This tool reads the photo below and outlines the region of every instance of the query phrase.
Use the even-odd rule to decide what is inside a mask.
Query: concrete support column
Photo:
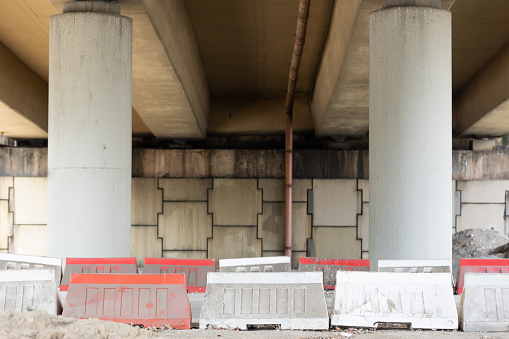
[[[50,22],[48,175],[48,256],[61,257],[113,257],[130,255],[131,201],[131,164],[132,124],[131,119],[132,19],[120,15],[119,6],[101,1],[78,1],[65,4],[63,14],[51,17]]]
[[[440,0],[384,0],[384,8],[370,14],[370,100],[369,125],[370,231],[370,256],[372,268],[376,268],[378,259],[434,259],[451,258],[451,217],[452,202],[451,191],[452,169],[451,29],[451,13],[440,9]]]

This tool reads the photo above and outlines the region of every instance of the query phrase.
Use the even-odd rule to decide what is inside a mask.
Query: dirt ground
[[[453,338],[476,339],[494,339],[509,338],[509,332],[499,333],[466,333],[457,331],[399,330],[393,330],[385,329],[372,331],[363,329],[343,329],[324,331],[284,331],[272,329],[243,331],[217,330],[210,329],[204,330],[193,329],[189,330],[183,330],[161,329],[157,330],[136,328],[128,325],[93,319],[73,319],[60,316],[52,316],[40,311],[29,312],[14,314],[8,311],[0,312],[0,339],[68,339],[89,338],[110,339],[133,338],[153,338],[157,337],[176,338],[232,339],[236,338],[257,339],[286,339],[309,338],[346,338],[369,339],[392,338],[396,339],[411,338]]]

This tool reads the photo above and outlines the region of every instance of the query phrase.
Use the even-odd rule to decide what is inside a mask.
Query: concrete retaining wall
[[[137,257],[140,265],[145,257],[163,257],[201,259],[217,259],[240,257],[276,256],[284,254],[284,206],[283,155],[281,151],[229,150],[151,150],[135,149],[133,161],[131,235],[131,255]],[[306,256],[308,239],[313,239],[316,257],[361,259],[369,256],[369,181],[362,178],[367,176],[367,151],[297,151],[295,168],[298,175],[294,181],[293,200],[293,215],[294,225],[292,262],[296,265],[299,257]],[[0,148],[0,252],[39,255],[46,255],[46,235],[47,213],[47,186],[45,149],[13,148]],[[472,227],[492,228],[507,234],[509,194],[509,154],[502,152],[473,152],[455,151],[453,157],[454,179],[451,183],[453,217],[451,221],[452,232]]]

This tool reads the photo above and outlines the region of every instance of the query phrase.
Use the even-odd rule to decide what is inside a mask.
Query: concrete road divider
[[[490,274],[466,273],[464,276],[464,287],[460,303],[458,309],[458,314],[460,327],[463,331],[468,332],[473,331],[477,332],[486,331],[508,331],[509,327],[509,274]]]
[[[299,271],[319,271],[323,272],[323,283],[325,289],[334,289],[336,284],[336,271],[370,271],[370,260],[352,259],[332,259],[308,257],[301,257],[299,260]]]
[[[186,290],[184,274],[148,274],[144,275],[130,274],[72,274],[70,284],[62,315],[67,317],[88,318],[95,318],[137,325],[160,327],[170,326],[176,329],[190,329],[191,312]]]
[[[34,310],[40,310],[56,316],[57,310],[57,287],[55,281],[53,270],[39,269],[24,269],[22,270],[0,270],[0,311],[10,311],[16,313]]]
[[[219,260],[219,268],[220,272],[287,272],[291,271],[290,261],[290,257],[286,256],[280,256],[276,257],[263,257],[245,258],[225,259]]]
[[[58,258],[54,258],[38,256],[33,256],[5,253],[0,253],[0,269],[49,269],[54,271],[55,280],[56,286],[60,285],[62,266],[62,259]]]
[[[117,273],[124,274],[136,274],[137,272],[136,258],[66,258],[66,264],[60,288],[61,291],[67,291],[70,279],[71,273],[79,273],[90,274],[94,273],[99,274]]]
[[[377,272],[344,272],[338,271],[336,288],[331,315],[331,326],[365,327],[376,328],[378,323],[402,323],[411,324],[411,328],[430,329],[445,329],[452,330],[458,328],[458,320],[451,282],[451,273],[399,273]]]
[[[232,329],[237,328],[245,330],[248,326],[265,325],[276,325],[283,329],[323,330],[329,328],[327,308],[323,291],[322,274],[317,272],[222,273],[224,272],[208,273],[206,293],[200,316],[199,325],[201,329],[211,327]]]
[[[433,260],[378,260],[378,272],[391,272],[402,273],[406,272],[411,273],[451,273],[450,262],[448,259],[437,259]]]
[[[509,259],[460,259],[460,264],[459,271],[456,284],[456,288],[457,294],[461,294],[463,290],[464,282],[464,276],[466,272],[473,273],[509,273]]]
[[[143,274],[153,274],[176,273],[184,273],[186,276],[186,284],[188,293],[198,292],[202,293],[205,292],[207,280],[207,272],[215,272],[215,261],[212,259],[182,259],[160,258],[145,258],[144,263]]]

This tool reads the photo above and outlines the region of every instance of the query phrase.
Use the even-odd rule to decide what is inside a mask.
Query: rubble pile
[[[457,276],[459,267],[459,258],[506,258],[505,253],[494,253],[496,249],[509,243],[509,237],[494,230],[490,229],[474,229],[467,229],[453,234],[452,239],[452,271],[455,280]]]

